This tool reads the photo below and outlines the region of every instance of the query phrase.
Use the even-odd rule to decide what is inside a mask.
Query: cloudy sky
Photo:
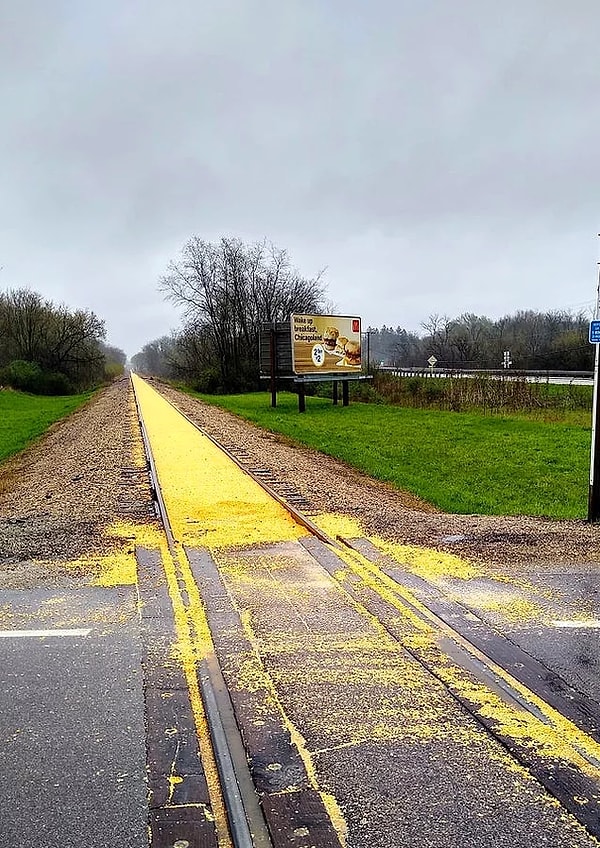
[[[432,312],[454,316],[466,311],[496,317],[521,309],[590,309],[594,303],[599,252],[600,4],[594,0],[249,0],[0,0],[0,289],[29,287],[58,302],[90,308],[106,319],[109,340],[132,355],[147,341],[176,329],[181,317],[157,290],[157,279],[192,234],[212,241],[229,234],[250,241],[266,238],[289,250],[293,263],[307,277],[326,267],[327,292],[341,314],[361,314],[364,326],[399,325],[416,332]]]

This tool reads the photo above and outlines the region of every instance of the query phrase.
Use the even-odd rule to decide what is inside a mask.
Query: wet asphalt
[[[0,667],[3,673],[0,694],[0,745],[2,750],[0,796],[0,847],[33,846],[37,848],[80,848],[84,846],[118,846],[136,848],[147,846],[147,819],[144,712],[140,639],[134,587],[110,588],[49,589],[0,591]],[[78,630],[90,630],[86,636],[71,633]],[[40,635],[47,630],[57,630],[58,634]],[[35,631],[28,635],[16,635],[21,631]]]
[[[272,679],[280,703],[312,759],[319,788],[334,797],[347,824],[349,848],[385,848],[408,845],[418,848],[472,848],[478,846],[591,848],[597,842],[523,769],[516,765],[501,746],[357,604],[352,602],[301,544],[289,543],[218,556],[221,577],[263,664]],[[0,694],[0,742],[2,750],[0,800],[0,847],[32,844],[39,848],[75,848],[83,845],[146,848],[148,816],[141,636],[135,588],[67,588],[0,591],[0,662],[3,684]],[[589,626],[558,627],[555,622],[594,622],[599,615],[595,568],[582,564],[573,567],[519,568],[511,582],[480,576],[470,580],[438,579],[439,586],[594,700],[599,700],[598,653],[600,630]],[[247,672],[237,683],[238,696],[258,690]],[[225,666],[234,666],[232,641],[219,657]],[[39,634],[52,629],[66,635]]]
[[[458,600],[480,617],[558,674],[572,686],[595,701],[600,703],[600,567],[596,563],[548,564],[542,565],[538,562],[529,566],[525,564],[503,569],[502,579],[478,578],[468,580],[440,579],[435,582],[448,595]]]

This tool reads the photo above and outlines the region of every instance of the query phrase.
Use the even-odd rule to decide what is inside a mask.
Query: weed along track
[[[144,632],[148,730],[147,744],[153,844],[288,846],[467,846],[471,844],[593,846],[600,835],[600,713],[597,706],[465,608],[451,601],[430,583],[415,577],[375,541],[354,536],[350,525],[298,509],[311,506],[287,483],[287,491],[263,468],[247,468],[248,458],[220,447],[144,380],[132,377],[147,454],[165,534],[159,545],[137,548],[141,615]]]

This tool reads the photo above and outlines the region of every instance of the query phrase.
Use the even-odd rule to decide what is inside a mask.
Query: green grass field
[[[36,396],[9,390],[0,391],[0,462],[21,450],[46,431],[51,424],[67,415],[88,400],[92,393],[60,397]]]
[[[555,518],[585,518],[587,509],[590,439],[589,415],[569,416],[569,422],[530,420],[523,416],[499,416],[488,414],[460,413],[374,404],[352,403],[347,407],[332,405],[331,400],[307,397],[306,414],[298,414],[297,395],[280,392],[276,409],[271,409],[269,393],[231,396],[201,396],[203,400],[223,407],[265,428],[340,459],[374,477],[414,493],[445,511],[463,513],[548,516]]]

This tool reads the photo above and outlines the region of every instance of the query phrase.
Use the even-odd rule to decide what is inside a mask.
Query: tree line
[[[288,253],[264,241],[248,245],[236,238],[224,237],[215,244],[194,236],[186,242],[178,258],[170,263],[158,286],[166,297],[184,310],[181,329],[148,342],[132,359],[132,366],[139,372],[183,381],[205,392],[232,392],[259,389],[259,332],[262,323],[288,321],[291,313],[338,313],[328,300],[322,273],[306,279],[292,266]],[[591,370],[594,350],[588,342],[588,319],[581,313],[520,311],[495,320],[467,312],[456,318],[433,314],[421,325],[421,335],[399,327],[368,327],[363,340],[363,362],[370,368],[381,364],[399,367],[427,368],[427,360],[433,356],[442,368],[500,369],[507,360],[512,368],[527,370]]]
[[[64,305],[57,305],[29,289],[0,290],[0,384],[39,394],[67,394],[88,389],[123,372],[127,357],[124,352],[105,343],[105,324],[94,312],[84,309],[71,310]]]
[[[522,370],[551,370],[590,371],[593,367],[594,349],[588,340],[589,317],[581,312],[556,311],[540,312],[527,310],[504,316],[496,320],[467,312],[454,319],[434,313],[422,325],[423,335],[409,332],[400,327],[367,328],[367,345],[371,363],[403,367],[426,368],[430,357],[436,357],[438,367],[476,369],[500,369],[506,367]]]

